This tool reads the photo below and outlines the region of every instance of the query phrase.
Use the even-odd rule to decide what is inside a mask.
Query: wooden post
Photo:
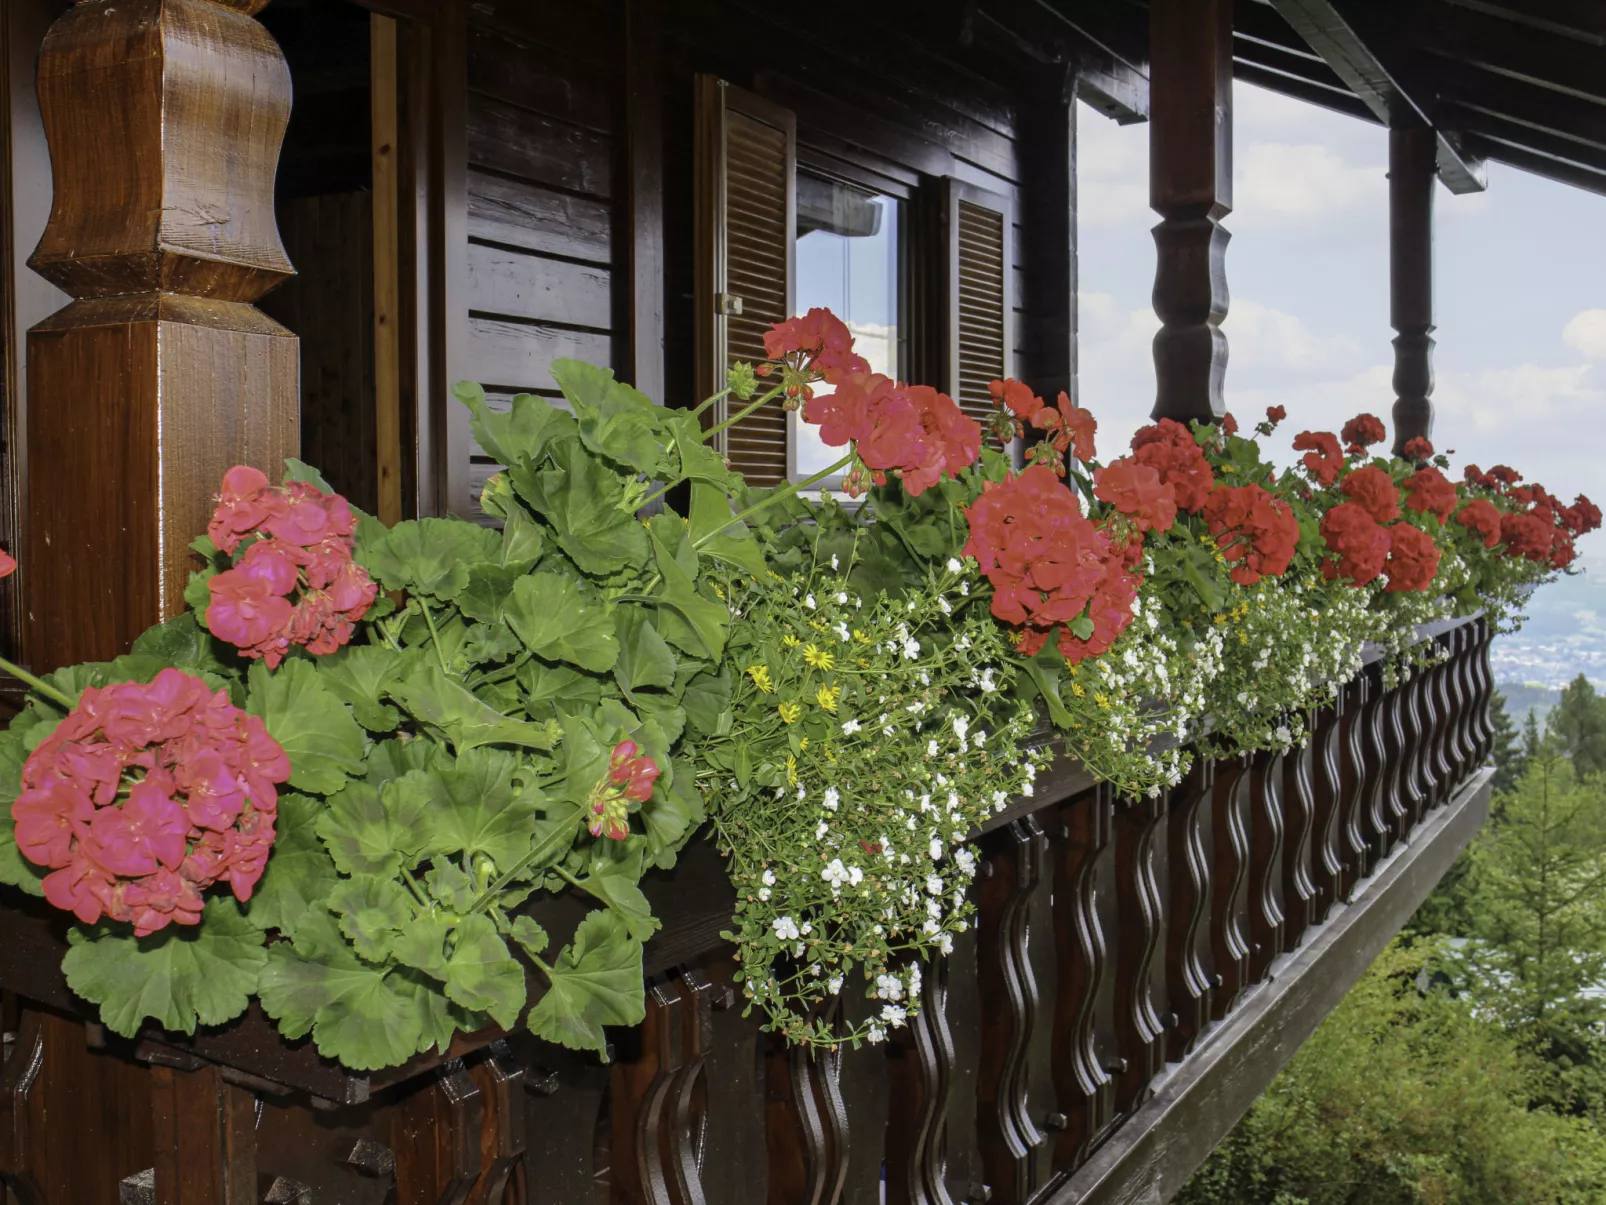
[[[1389,176],[1391,324],[1397,333],[1392,342],[1395,351],[1393,425],[1395,455],[1402,455],[1405,443],[1414,437],[1431,438],[1433,410],[1430,398],[1433,388],[1433,207],[1436,166],[1436,139],[1430,127],[1392,128],[1389,134]]]
[[[39,668],[116,656],[146,627],[181,610],[192,557],[187,544],[205,529],[218,481],[232,463],[252,463],[277,479],[284,459],[297,451],[297,341],[250,304],[292,272],[277,233],[273,207],[274,172],[290,105],[289,69],[272,38],[251,17],[267,0],[86,0],[56,20],[40,52],[37,86],[56,187],[50,220],[29,265],[76,299],[28,332],[29,529],[28,654]]]
[[[1163,219],[1153,230],[1158,258],[1152,305],[1163,324],[1153,343],[1157,385],[1153,418],[1212,421],[1224,416],[1223,384],[1227,361],[1227,340],[1220,327],[1229,306],[1223,259],[1229,235],[1219,222],[1231,210],[1232,0],[1151,0],[1150,9],[1151,82],[1150,165],[1150,205]]]

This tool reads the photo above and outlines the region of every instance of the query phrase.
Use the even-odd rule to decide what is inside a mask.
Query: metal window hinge
[[[726,293],[717,293],[716,298],[716,310],[718,314],[730,316],[732,315],[739,316],[743,314],[743,301],[741,297]]]

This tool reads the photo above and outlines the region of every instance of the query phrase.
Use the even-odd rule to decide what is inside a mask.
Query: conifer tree
[[[1581,672],[1561,693],[1558,703],[1548,718],[1548,728],[1558,739],[1579,777],[1588,777],[1606,771],[1606,699],[1599,695]]]
[[[1496,792],[1510,792],[1522,775],[1525,759],[1515,726],[1507,710],[1504,696],[1496,690],[1491,700],[1490,717],[1493,728],[1493,744],[1491,759],[1496,769],[1492,786]]]

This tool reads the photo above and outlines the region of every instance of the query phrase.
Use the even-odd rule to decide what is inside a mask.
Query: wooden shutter
[[[988,387],[990,381],[1011,375],[1013,368],[1011,261],[1010,257],[1012,209],[1008,198],[949,177],[945,182],[947,251],[947,343],[946,388],[968,415],[984,420],[994,411]]]
[[[796,128],[794,114],[744,90],[705,75],[697,83],[697,370],[699,400],[725,387],[727,368],[737,360],[756,364],[764,360],[763,332],[792,313],[795,248]],[[765,407],[720,435],[720,450],[753,484],[776,484],[787,474],[787,421],[779,404]],[[723,402],[709,411],[712,422],[720,422],[732,411]]]

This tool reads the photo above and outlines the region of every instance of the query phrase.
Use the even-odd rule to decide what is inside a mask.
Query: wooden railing
[[[23,1205],[101,1201],[384,1202],[850,1205],[1165,1199],[1419,901],[1479,820],[1490,744],[1488,625],[1471,619],[1424,631],[1446,659],[1396,690],[1385,690],[1376,660],[1317,715],[1305,750],[1198,763],[1179,788],[1156,799],[1121,799],[1065,759],[978,836],[977,925],[925,977],[921,1014],[885,1046],[816,1055],[785,1047],[742,1014],[729,948],[717,935],[730,917],[731,892],[712,850],[697,844],[650,891],[666,927],[649,948],[647,1022],[617,1036],[611,1065],[518,1035],[492,1035],[386,1076],[359,1080],[278,1039],[260,1014],[184,1045],[162,1035],[123,1044],[87,1024],[60,980],[57,922],[8,898],[0,912],[0,980],[7,988],[8,1061],[0,1078],[0,1174]],[[872,1006],[849,992],[838,1005],[852,1020]]]

